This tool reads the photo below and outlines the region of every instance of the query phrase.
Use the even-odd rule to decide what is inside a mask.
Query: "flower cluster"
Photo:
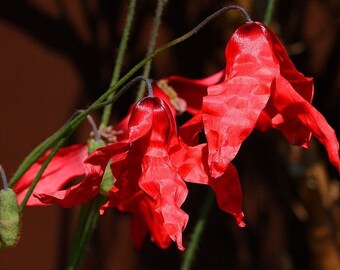
[[[237,171],[231,162],[237,154],[243,142],[255,128],[264,131],[272,128],[280,130],[291,144],[307,147],[313,134],[325,147],[330,160],[335,167],[340,171],[339,146],[335,133],[324,118],[311,104],[314,89],[312,78],[307,78],[297,71],[277,37],[263,23],[253,22],[242,25],[231,37],[226,48],[226,68],[212,76],[199,80],[173,76],[155,82],[153,86],[154,96],[147,96],[132,106],[127,116],[114,129],[123,131],[116,141],[99,148],[88,154],[87,144],[75,145],[61,149],[54,158],[40,180],[36,187],[34,195],[29,198],[28,205],[40,205],[57,204],[64,207],[70,207],[85,203],[101,192],[101,185],[104,174],[109,169],[113,176],[113,185],[106,193],[107,201],[102,207],[102,211],[111,206],[132,214],[132,236],[137,248],[141,245],[145,236],[149,232],[152,240],[160,247],[167,248],[173,240],[180,250],[184,249],[182,242],[182,233],[188,221],[188,215],[181,208],[188,194],[186,182],[208,185],[214,190],[219,207],[224,211],[233,215],[238,225],[243,227],[242,192]],[[47,152],[22,178],[14,187],[20,202],[27,191],[34,177],[48,154]],[[193,117],[178,129],[176,125],[176,115],[186,112]],[[76,184],[71,181],[84,174],[82,181]]]

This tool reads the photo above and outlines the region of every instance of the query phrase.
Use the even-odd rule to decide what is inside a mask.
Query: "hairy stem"
[[[267,6],[265,14],[264,23],[267,25],[269,25],[272,19],[272,17],[274,12],[276,1],[277,0],[269,0]]]
[[[114,86],[117,82],[120,76],[121,70],[122,65],[127,46],[134,16],[136,7],[136,4],[137,0],[131,0],[129,6],[124,29],[121,41],[119,47],[117,56],[112,77],[110,84],[110,88]],[[109,103],[104,109],[101,122],[101,126],[107,126],[109,122],[110,117],[112,108],[112,103]],[[108,97],[112,98],[114,94],[114,92]]]
[[[158,0],[153,26],[148,46],[146,55],[150,54],[155,48],[158,34],[161,22],[161,18],[164,10],[164,8],[168,0]],[[144,95],[145,91],[145,82],[141,82],[136,98],[136,101],[140,100]],[[151,66],[152,61],[151,60],[145,64],[143,70],[143,76],[148,77],[150,76]]]

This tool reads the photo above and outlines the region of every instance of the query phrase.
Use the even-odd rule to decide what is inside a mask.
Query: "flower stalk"
[[[124,57],[126,50],[131,30],[135,12],[137,0],[131,0],[129,6],[125,24],[121,41],[119,47],[117,56],[112,77],[110,84],[110,88],[114,86],[117,82],[120,76]],[[110,103],[104,108],[102,116],[101,125],[102,126],[107,126],[109,122],[110,117],[112,108],[112,103]],[[113,98],[115,91],[114,91],[109,95],[108,99]]]
[[[155,48],[159,30],[161,22],[161,18],[164,10],[165,5],[167,4],[168,0],[158,0],[155,14],[153,26],[147,50],[147,54],[146,55],[150,54]],[[150,76],[151,66],[152,61],[151,60],[145,64],[143,70],[143,76],[148,77]],[[139,89],[137,94],[136,101],[140,100],[144,95],[145,91],[145,83],[141,82]]]
[[[275,8],[276,0],[269,0],[267,5],[265,14],[264,23],[267,25],[269,25],[272,19]]]

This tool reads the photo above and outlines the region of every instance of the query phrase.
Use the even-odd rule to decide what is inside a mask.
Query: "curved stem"
[[[155,48],[158,34],[161,22],[161,18],[164,10],[165,5],[166,5],[168,0],[158,0],[157,5],[152,31],[147,50],[147,55],[151,53]],[[136,98],[136,101],[140,100],[144,95],[145,91],[145,83],[141,82]],[[148,77],[150,76],[151,66],[152,61],[151,60],[145,64],[143,70],[143,76]]]
[[[2,166],[0,164],[0,174],[2,181],[3,185],[3,189],[6,191],[8,191],[8,186],[6,174]]]
[[[272,19],[273,13],[274,13],[274,9],[276,2],[276,0],[269,0],[267,6],[265,14],[264,23],[267,25],[269,25]]]
[[[252,22],[249,16],[243,8],[236,6],[228,6],[230,7],[225,7],[214,13],[208,17],[190,31],[183,35],[171,41],[160,47],[151,53],[146,57],[138,63],[115,84],[112,86],[89,107],[82,113],[76,116],[76,117],[66,124],[55,133],[44,141],[33,150],[25,159],[19,167],[13,176],[10,182],[9,186],[13,186],[22,176],[38,159],[42,155],[50,148],[59,140],[64,137],[67,132],[73,132],[73,130],[79,126],[82,121],[86,118],[86,116],[97,109],[99,104],[115,93],[115,91],[129,79],[142,67],[149,61],[159,54],[165,50],[182,42],[189,38],[200,30],[208,23],[222,13],[227,10],[234,9],[240,10],[243,14],[247,21],[248,22]]]
[[[136,5],[137,0],[131,0],[130,3],[126,20],[122,37],[119,47],[117,56],[113,73],[112,78],[110,84],[110,88],[116,84],[120,76],[121,70],[122,65],[126,49],[133,20],[135,11]],[[101,122],[101,126],[107,126],[109,122],[110,117],[112,108],[112,103],[111,103],[105,107],[103,113]],[[113,98],[114,91],[109,97],[109,98]]]
[[[142,81],[146,83],[148,92],[148,96],[153,97],[153,92],[151,80],[142,75],[136,77],[130,81],[123,87],[119,90],[113,98],[109,99],[104,102],[97,105],[96,104],[95,110],[96,110],[108,105],[108,104],[113,103],[119,98],[130,88],[136,83],[140,81]]]
[[[184,258],[180,269],[183,270],[190,270],[192,266],[197,248],[198,248],[199,241],[203,233],[206,222],[214,201],[214,196],[213,191],[209,190],[206,196],[201,209],[199,218],[194,228],[194,230],[188,247],[184,255]]]

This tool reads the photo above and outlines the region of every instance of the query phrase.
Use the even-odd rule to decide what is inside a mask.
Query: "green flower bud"
[[[5,190],[4,189],[0,191],[0,240],[4,246],[10,246],[10,247],[15,245],[17,241],[19,233],[19,225],[20,217],[18,204],[17,199],[15,192],[11,189]]]

